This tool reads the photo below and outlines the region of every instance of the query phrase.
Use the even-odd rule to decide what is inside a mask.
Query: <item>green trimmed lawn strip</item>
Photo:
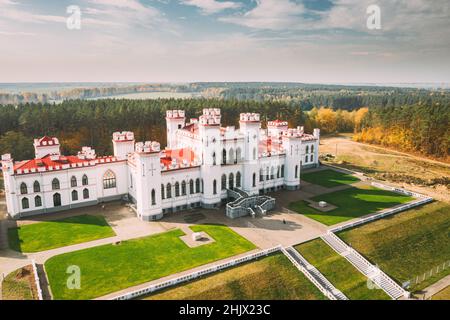
[[[183,236],[184,232],[178,229],[142,238],[124,241],[119,245],[105,245],[64,254],[53,257],[46,262],[45,266],[53,295],[55,299],[89,299],[97,297],[136,285],[206,264],[218,260],[243,253],[256,248],[256,246],[226,226],[220,225],[198,225],[190,228],[196,232],[203,231],[214,238],[215,242],[194,248],[188,247],[179,237]],[[73,264],[81,268],[81,290],[69,290],[66,285],[67,278],[66,269]]]
[[[43,251],[66,246],[115,236],[114,232],[108,224],[103,216],[91,215],[80,215],[58,220],[42,222],[25,225],[15,228],[8,229],[8,236],[10,248],[17,251],[29,253]]]
[[[296,202],[290,204],[290,209],[329,226],[363,216],[374,213],[381,210],[411,201],[415,198],[412,197],[377,188],[370,186],[365,187],[353,187],[343,190],[317,196],[310,199],[317,202],[324,201],[338,207],[336,209],[326,212],[322,212],[309,206],[307,202],[303,200]]]
[[[340,290],[351,300],[389,300],[390,298],[382,289],[369,289],[367,285],[367,278],[361,273],[349,262],[343,257],[338,254],[321,239],[319,238],[299,245],[298,244],[295,248],[331,282],[336,288]]]
[[[387,218],[381,219],[359,227],[344,231],[338,234],[344,241],[348,243],[372,262],[379,265],[382,270],[401,284],[438,266],[450,260],[450,204],[442,202],[435,202],[430,204],[403,212]],[[411,291],[420,290],[450,274],[449,267],[434,277],[411,287]]]
[[[324,300],[327,298],[281,253],[275,253],[275,254],[221,271],[217,273],[183,284],[176,286],[143,298],[150,300]]]
[[[346,185],[352,184],[360,181],[361,180],[352,175],[329,169],[324,170],[307,173],[301,175],[301,180],[328,188],[337,187],[337,186]]]

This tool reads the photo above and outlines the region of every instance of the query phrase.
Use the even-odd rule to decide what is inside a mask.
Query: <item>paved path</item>
[[[447,287],[450,286],[450,275],[449,275],[444,278],[424,289],[420,291],[423,295],[423,299],[429,299],[434,295],[443,290]]]

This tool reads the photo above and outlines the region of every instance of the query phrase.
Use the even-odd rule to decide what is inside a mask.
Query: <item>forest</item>
[[[299,105],[280,101],[263,101],[228,99],[181,99],[133,100],[120,99],[92,100],[69,100],[59,104],[39,103],[0,106],[0,154],[11,153],[16,160],[33,158],[34,154],[32,143],[34,138],[46,135],[56,136],[60,139],[63,153],[68,154],[75,154],[85,145],[94,147],[98,155],[112,154],[111,136],[114,131],[134,131],[137,141],[156,140],[166,145],[165,111],[169,109],[186,109],[187,118],[199,116],[205,107],[217,107],[222,109],[222,125],[238,125],[240,112],[257,112],[262,115],[263,123],[276,118],[288,120],[291,127],[303,125],[309,133],[317,126],[323,133],[354,132],[356,141],[378,144],[437,158],[448,159],[450,152],[450,104],[418,104],[414,105],[361,108],[352,111],[322,107],[305,111]]]

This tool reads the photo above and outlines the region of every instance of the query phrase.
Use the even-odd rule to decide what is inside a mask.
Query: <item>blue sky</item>
[[[81,81],[127,81],[176,82],[199,81],[286,81],[332,83],[450,82],[450,6],[448,0],[207,0],[64,0],[54,1],[32,0],[0,0],[0,82]],[[369,30],[366,25],[367,7],[375,3],[381,8],[381,30]],[[67,17],[66,8],[71,5],[78,5],[82,13],[80,30],[69,30],[66,26]]]

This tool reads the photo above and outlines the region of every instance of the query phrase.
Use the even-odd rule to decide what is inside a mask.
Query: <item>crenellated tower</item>
[[[177,136],[176,134],[178,130],[184,128],[186,119],[184,110],[166,110],[166,119],[167,141],[167,148],[172,149],[177,148],[178,145],[177,140]]]
[[[121,160],[127,159],[127,155],[134,152],[134,143],[135,145],[134,133],[125,131],[126,132],[117,132],[113,133],[113,140],[112,138],[114,152],[114,156]]]
[[[252,194],[258,194],[258,181],[259,177],[258,174],[259,170],[258,167],[259,145],[261,139],[260,134],[261,123],[260,118],[260,114],[256,113],[240,113],[240,131],[244,136],[244,158],[246,165],[244,168],[243,179],[243,189]]]

